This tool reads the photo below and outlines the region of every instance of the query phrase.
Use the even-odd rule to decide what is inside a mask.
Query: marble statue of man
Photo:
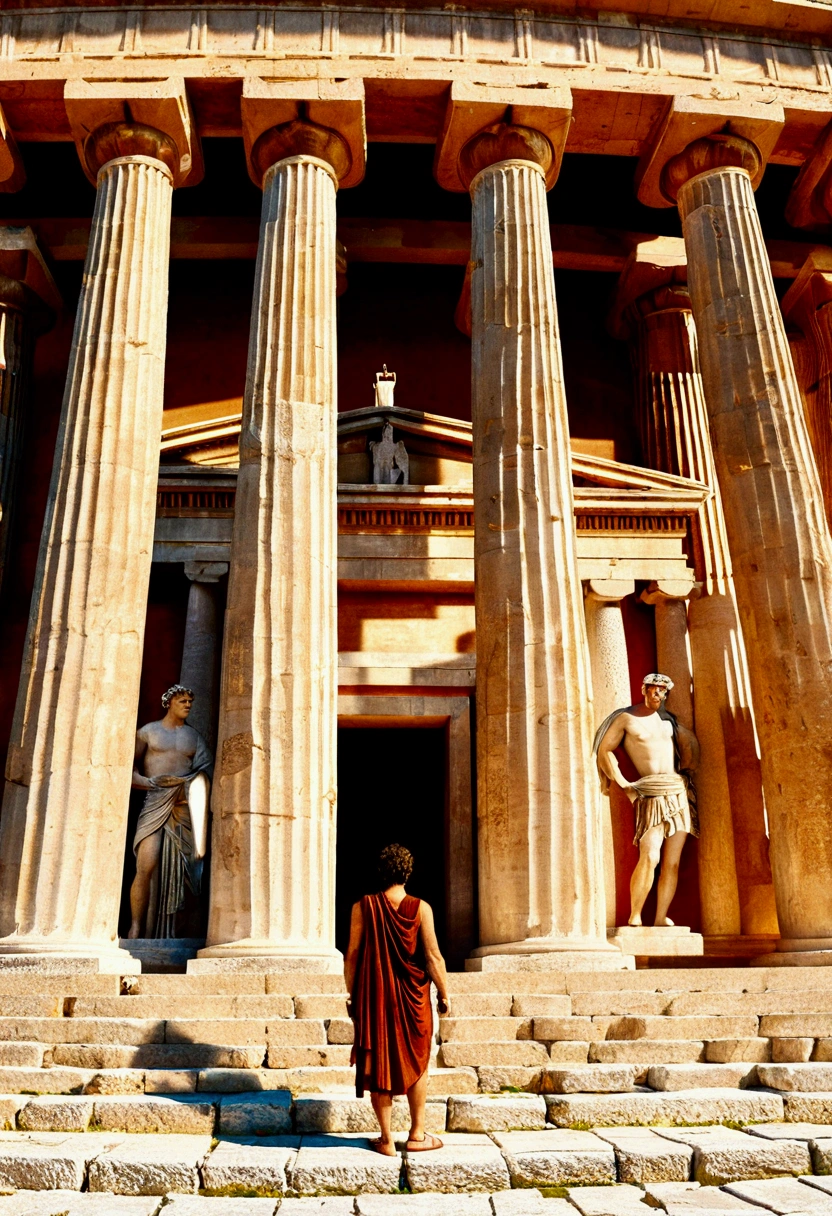
[[[656,867],[662,861],[657,891],[655,926],[673,926],[668,911],[676,891],[680,859],[688,834],[699,835],[692,775],[699,762],[699,744],[694,734],[680,723],[665,707],[665,701],[673,686],[671,678],[658,672],[645,675],[642,686],[643,702],[613,712],[601,725],[595,737],[594,746],[603,793],[608,793],[611,781],[623,788],[636,810],[635,844],[639,847],[639,858],[630,882],[631,906],[629,925],[640,926],[642,909],[651,888]],[[614,750],[621,744],[639,774],[638,780],[629,783],[621,772]]]
[[[380,442],[373,442],[369,444],[373,462],[373,484],[397,484],[400,475],[404,485],[409,484],[409,459],[403,441],[393,442],[393,427],[389,420],[385,420],[382,431],[382,438]]]
[[[155,897],[154,936],[158,938],[174,937],[174,920],[184,903],[186,885],[197,895],[200,888],[203,862],[201,850],[195,843],[189,796],[195,778],[200,774],[211,777],[213,758],[203,738],[187,721],[194,699],[193,691],[181,685],[174,685],[162,695],[163,717],[140,728],[137,732],[132,786],[147,791],[137,825],[133,848],[136,859],[136,876],[130,891],[131,915],[130,939],[142,936],[152,892]]]

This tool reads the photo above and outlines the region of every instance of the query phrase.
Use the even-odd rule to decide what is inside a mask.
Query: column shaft
[[[486,948],[514,942],[526,949],[587,949],[606,945],[600,808],[591,761],[592,713],[585,661],[586,639],[575,547],[568,430],[543,172],[530,162],[505,160],[483,169],[472,181],[472,332],[477,664],[477,739],[481,941]]]
[[[240,954],[299,957],[321,966],[337,966],[334,938],[336,755],[336,323],[335,176],[326,162],[304,154],[280,160],[266,172],[254,296],[223,653],[218,758],[214,792],[213,861],[207,955]]]
[[[206,564],[199,563],[192,563],[197,569],[189,569],[189,563],[185,568],[190,584],[180,677],[180,682],[194,692],[194,704],[187,722],[203,736],[212,753],[214,750],[214,712],[216,696],[216,678],[219,665],[217,649],[218,635],[218,578],[228,570],[224,563]]]
[[[687,250],[689,283],[700,348],[701,367],[742,625],[748,653],[771,835],[771,853],[778,915],[785,946],[809,948],[813,939],[832,939],[832,811],[827,793],[832,777],[827,724],[832,707],[832,544],[826,524],[821,490],[748,172],[727,166],[697,174],[679,188],[678,199]]]
[[[23,309],[7,298],[22,293],[22,285],[0,274],[0,587],[2,587],[8,555],[10,533],[15,511],[15,503],[21,457],[32,343]]]
[[[762,795],[761,775],[752,722],[745,650],[737,612],[726,527],[714,461],[696,343],[696,329],[686,289],[660,290],[636,302],[639,401],[644,449],[654,467],[704,483],[713,489],[712,496],[699,511],[695,536],[698,564],[705,576],[698,596],[691,599],[687,619],[692,663],[695,725],[701,748],[701,762],[697,777],[700,822],[699,873],[703,932],[709,935],[777,932]]]
[[[630,684],[627,645],[620,599],[615,599],[593,590],[591,583],[585,604],[588,648],[592,678],[593,702],[596,730],[610,713],[630,704],[632,699]],[[620,833],[616,831],[614,799],[624,796],[614,784],[610,789],[610,796],[601,798],[605,898],[607,929],[617,926],[615,842]],[[633,594],[635,587],[631,584],[626,589],[622,588],[619,595]]]
[[[27,950],[90,946],[89,954],[111,947],[116,934],[133,752],[132,720],[137,703],[153,536],[162,408],[172,176],[166,165],[150,156],[113,158],[101,169],[35,584],[25,658],[12,733],[0,833],[0,928],[6,949]]]

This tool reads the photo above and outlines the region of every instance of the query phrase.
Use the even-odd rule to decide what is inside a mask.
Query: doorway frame
[[[478,941],[476,840],[472,778],[473,774],[471,736],[471,700],[469,695],[447,696],[428,696],[384,693],[361,695],[338,693],[338,727],[347,729],[388,728],[444,728],[446,748],[445,828],[444,835],[446,952],[450,966],[461,968]]]

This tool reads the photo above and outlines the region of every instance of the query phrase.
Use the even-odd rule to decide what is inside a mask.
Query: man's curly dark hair
[[[414,864],[412,855],[408,849],[399,844],[394,843],[385,847],[380,854],[377,867],[381,891],[399,883],[404,884],[410,878]]]

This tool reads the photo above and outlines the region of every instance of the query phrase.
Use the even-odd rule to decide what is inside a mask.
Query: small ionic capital
[[[323,161],[331,167],[337,181],[344,179],[352,168],[352,157],[348,143],[337,131],[303,119],[296,119],[289,122],[269,128],[260,135],[252,148],[251,157],[252,167],[262,183],[263,176],[273,166],[283,160],[298,156],[308,156]]]
[[[158,129],[140,123],[128,122],[109,122],[95,128],[84,141],[83,154],[86,167],[91,176],[95,179],[104,165],[116,159],[134,157],[145,157],[159,161],[169,169],[175,180],[179,174],[179,153],[173,138]]]
[[[635,593],[635,581],[624,579],[591,579],[584,582],[585,597],[589,600],[606,603],[617,603]]]
[[[189,561],[184,563],[184,572],[189,581],[201,583],[216,583],[228,573],[228,563],[224,562]]]
[[[461,149],[458,162],[458,172],[461,180],[468,189],[474,178],[485,169],[505,161],[522,161],[535,163],[547,177],[553,164],[555,156],[553,147],[548,137],[540,131],[530,127],[507,123],[498,123],[474,136]]]
[[[746,137],[728,132],[710,134],[692,142],[681,152],[672,157],[663,168],[661,175],[661,189],[666,198],[675,203],[681,188],[694,177],[707,172],[725,168],[739,168],[747,172],[755,189],[761,180],[765,166],[765,160],[756,144]]]
[[[685,601],[690,598],[696,585],[695,581],[692,577],[688,579],[668,580],[660,580],[652,582],[641,594],[640,598],[645,603],[655,605],[664,605],[672,602]]]

